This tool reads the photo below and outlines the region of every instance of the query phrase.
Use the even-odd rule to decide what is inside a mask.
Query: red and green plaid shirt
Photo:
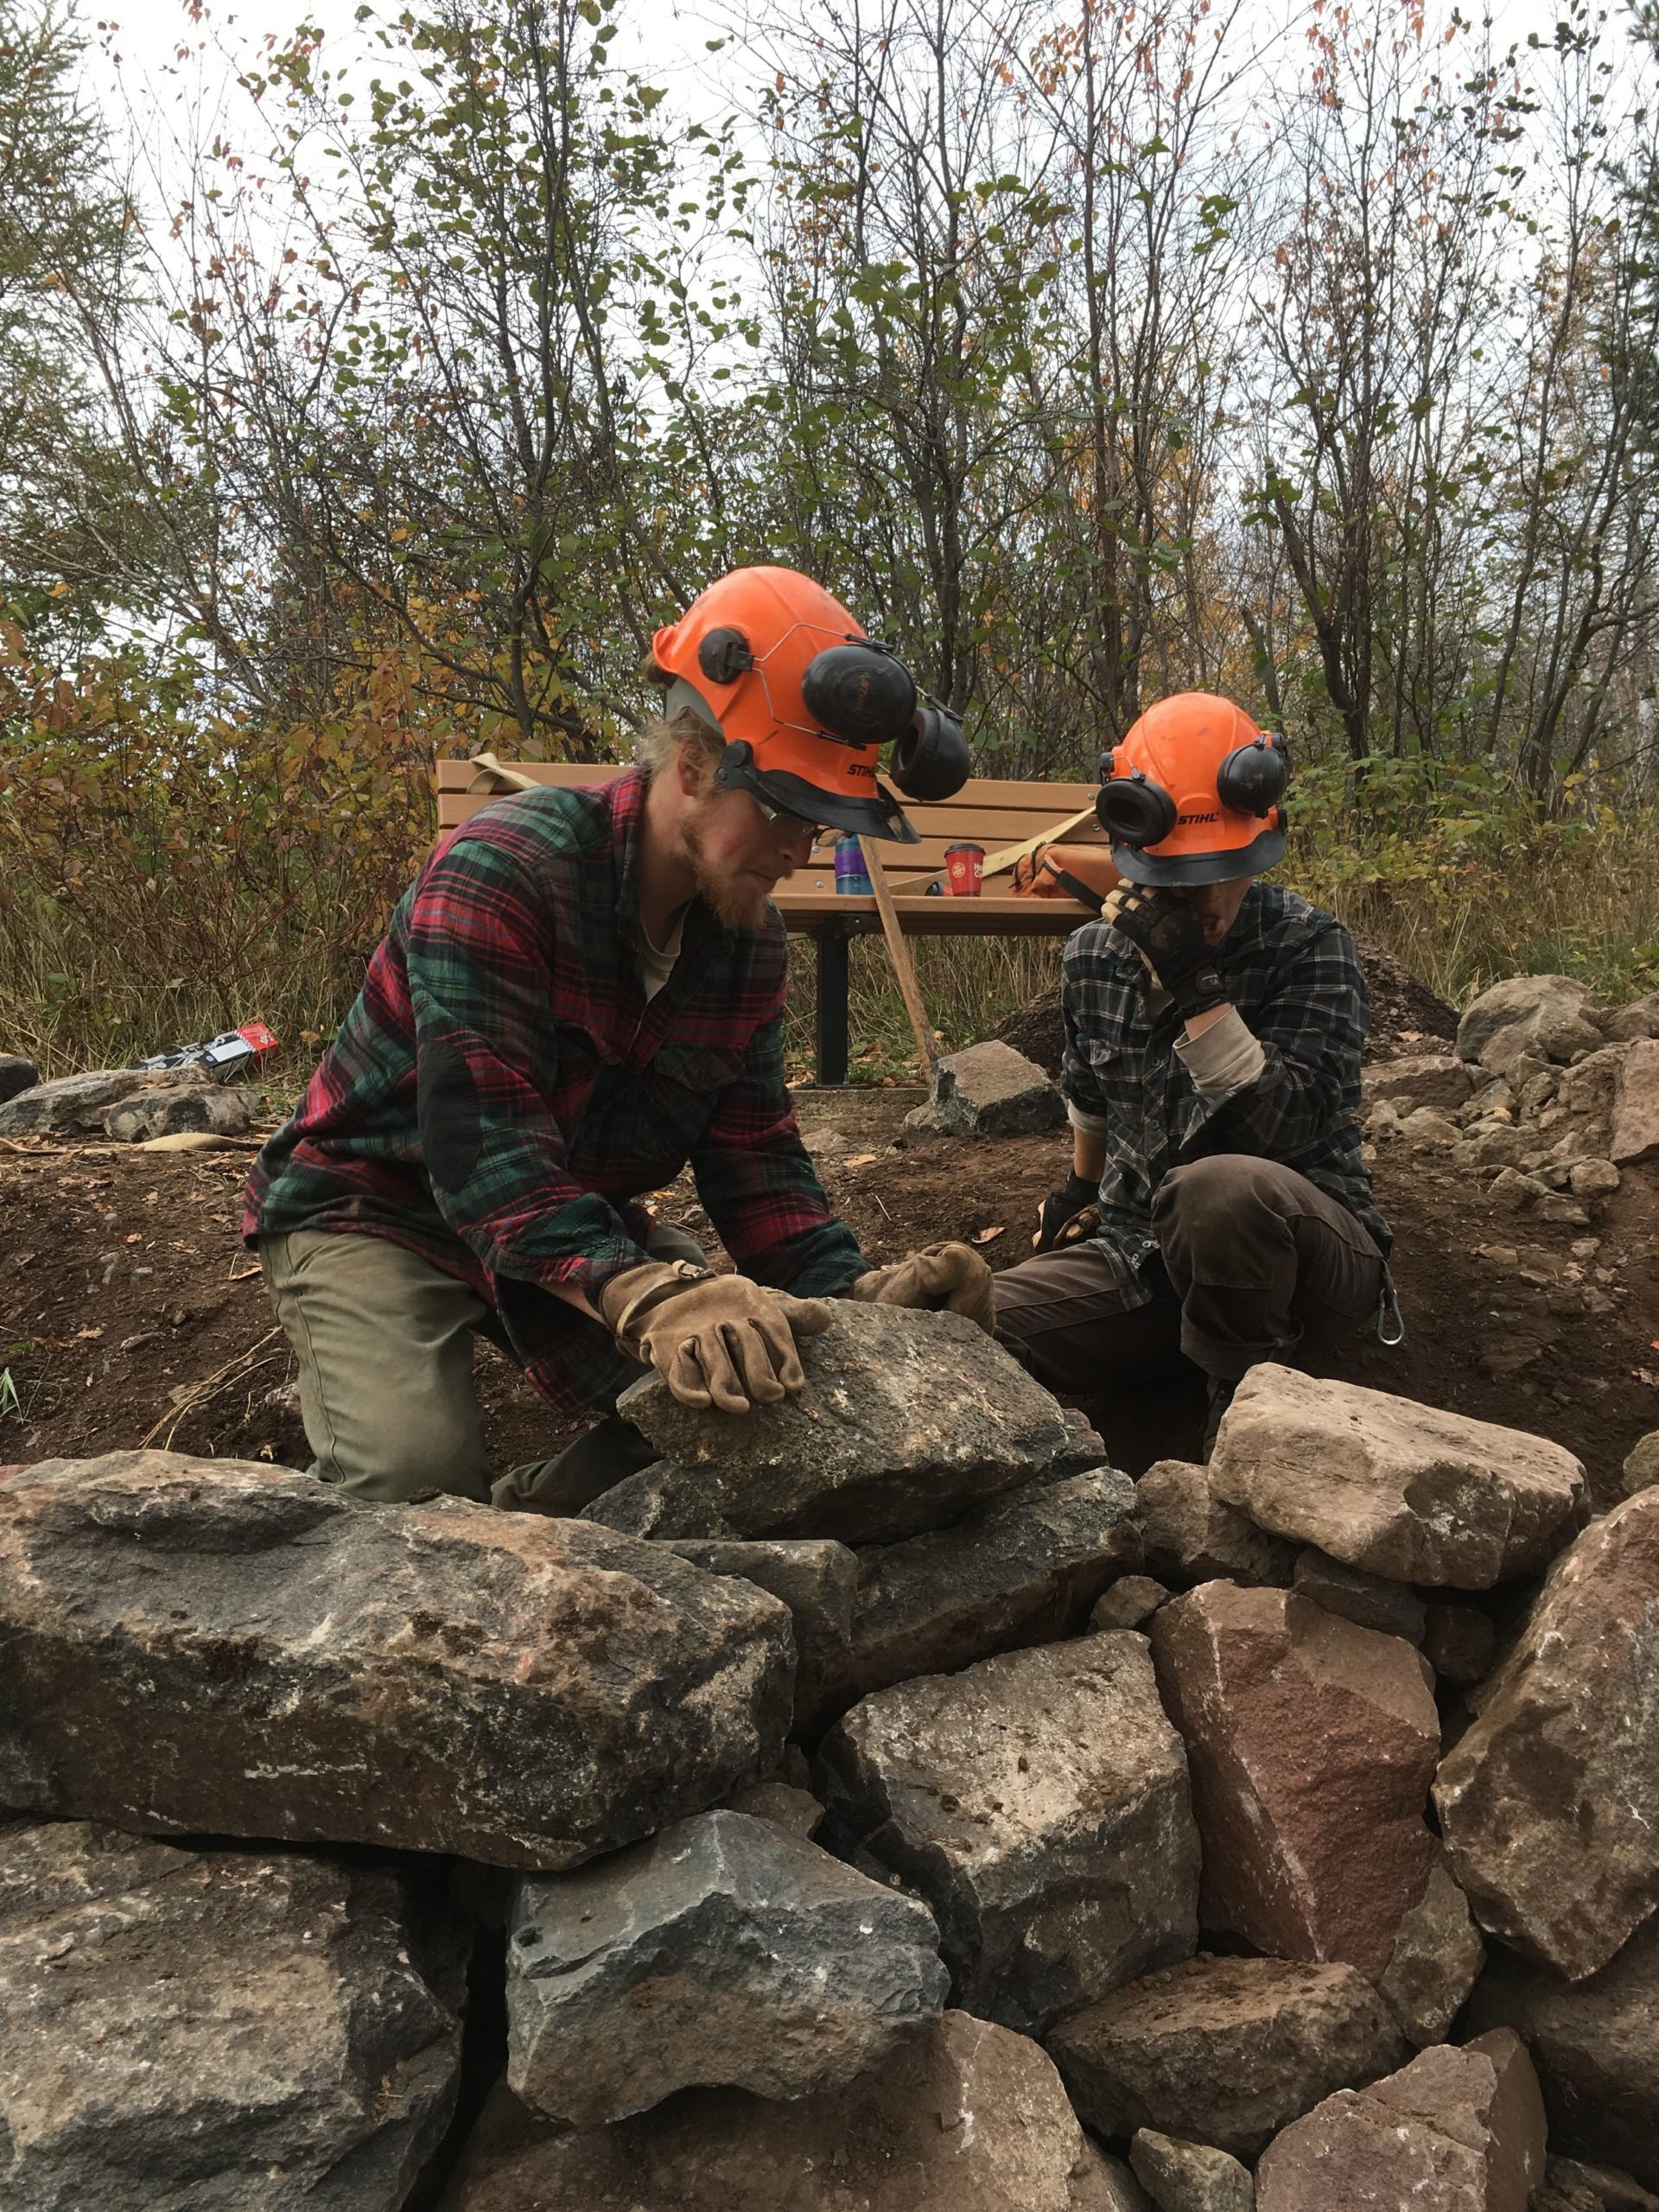
[[[438,846],[397,910],[355,1003],[294,1116],[258,1155],[246,1191],[245,1237],[302,1230],[380,1234],[470,1284],[492,1305],[537,1389],[565,1412],[606,1398],[635,1374],[601,1326],[548,1293],[549,1284],[575,1286],[595,1305],[606,1281],[646,1262],[644,1217],[630,1202],[667,1184],[689,1161],[703,1205],[739,1269],[805,1296],[838,1292],[868,1267],[850,1230],[833,1215],[803,1144],[784,1079],[782,1033],[788,948],[776,910],[760,931],[728,931],[694,900],[670,981],[648,1003],[639,982],[638,857],[646,779],[636,771],[595,788],[526,791],[491,804]]]

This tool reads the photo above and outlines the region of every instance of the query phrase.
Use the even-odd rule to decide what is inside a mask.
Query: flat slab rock
[[[1097,2135],[1122,2138],[1144,2128],[1186,2137],[1249,2160],[1281,2128],[1338,2088],[1369,2082],[1404,2063],[1408,2050],[1392,2018],[1373,1987],[1351,1967],[1203,1955],[1125,1987],[1059,2024],[1046,2041],[1081,2119]]]
[[[459,2075],[465,1951],[460,1923],[393,1874],[302,1853],[185,1849],[74,1821],[0,1828],[0,2202],[32,2212],[132,2212],[141,2205],[259,2212],[395,2212],[447,2126]]]
[[[736,2090],[693,2091],[651,2113],[606,2128],[560,2134],[500,2092],[485,2113],[444,2204],[444,2212],[1141,2212],[1078,2126],[1052,2063],[1034,2042],[953,2011],[904,2040],[882,2064],[841,2091],[779,2102]]]
[[[1406,1912],[1422,1893],[1437,1853],[1421,1816],[1440,1751],[1440,1725],[1427,1666],[1411,1646],[1335,1616],[1295,1593],[1212,1582],[1159,1610],[1151,1626],[1152,1648],[1166,1707],[1185,1741],[1205,1862],[1199,1916],[1206,1928],[1233,1931],[1265,1953],[1316,1962],[1341,1959],[1374,1979],[1389,1966]]]
[[[654,1374],[626,1392],[618,1408],[677,1467],[697,1478],[702,1502],[733,1533],[751,1536],[833,1537],[855,1545],[897,1540],[946,1523],[980,1502],[1070,1462],[1076,1441],[1058,1403],[977,1325],[959,1315],[835,1301],[832,1327],[800,1345],[807,1386],[797,1397],[737,1418],[682,1406]],[[658,1526],[657,1535],[703,1534]]]
[[[1524,2212],[1545,2171],[1545,2117],[1536,2077],[1522,2044],[1509,2031],[1498,2030],[1459,2049],[1442,2044],[1426,2050],[1399,2072],[1362,2091],[1341,2091],[1281,2133],[1262,2157],[1256,2174],[1256,2212]]]
[[[790,1718],[794,1657],[787,1609],[746,1580],[708,1575],[669,1552],[582,1523],[498,1511],[452,1498],[397,1509],[356,1503],[309,1477],[264,1466],[146,1452],[40,1465],[9,1482],[0,1525],[0,1803],[44,1815],[98,1818],[143,1831],[379,1843],[539,1870],[563,1868],[723,1798],[775,1764]]]
[[[1026,2033],[1042,2033],[1060,2016],[1195,1949],[1198,1847],[1189,1799],[1185,1755],[1159,1702],[1145,1638],[1120,1632],[992,1657],[957,1675],[924,1677],[869,1696],[829,1732],[819,1751],[819,1796],[868,1853],[926,1899],[935,1912],[957,2003]]]
[[[92,1071],[54,1079],[16,1093],[0,1105],[0,1137],[36,1135],[103,1135],[105,1109],[138,1093],[160,1095],[173,1090],[200,1091],[213,1087],[208,1076],[200,1067],[162,1071],[125,1069]]]
[[[1659,1904],[1659,1490],[1643,1491],[1587,1528],[1553,1571],[1519,1640],[1484,1691],[1480,1713],[1443,1763],[1433,1792],[1452,1866],[1480,1924],[1533,1960],[1575,1980],[1604,1967]]]
[[[828,1681],[830,1710],[842,1710],[858,1698],[919,1674],[950,1672],[1014,1646],[1070,1636],[1081,1629],[1096,1598],[1116,1576],[1141,1564],[1141,1535],[1135,1518],[1135,1487],[1128,1476],[1105,1466],[1080,1475],[1032,1482],[970,1511],[947,1529],[862,1551],[848,1648]]]
[[[1274,1363],[1262,1363],[1245,1376],[1224,1417],[1208,1471],[1214,1492],[1262,1528],[1393,1580],[1474,1590],[1541,1572],[1583,1522],[1587,1497],[1584,1467],[1569,1452],[1548,1440],[1343,1382],[1312,1377]]]
[[[1625,1167],[1659,1160],[1659,1040],[1645,1039],[1631,1043],[1618,1069],[1614,1095],[1610,1151],[1612,1161]]]
[[[533,2109],[576,2126],[595,2126],[641,2112],[687,2087],[738,2087],[783,2099],[840,2088],[887,2056],[901,2037],[940,2012],[949,1987],[932,1919],[924,1904],[882,1886],[772,1822],[719,1810],[671,1824],[649,1840],[567,1875],[522,1879],[515,1897],[508,1953],[509,2086]]]
[[[1538,2072],[1554,2148],[1621,2167],[1649,2190],[1659,2190],[1659,1923],[1649,1920],[1605,1968],[1574,1985],[1506,1951],[1495,1952],[1471,1999],[1469,2018],[1475,2029],[1510,2026],[1525,2040]]]

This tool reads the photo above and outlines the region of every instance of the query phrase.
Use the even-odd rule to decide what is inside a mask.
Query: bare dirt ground
[[[0,1370],[10,1370],[16,1397],[0,1387],[0,1464],[159,1445],[186,1452],[306,1464],[304,1442],[291,1398],[292,1362],[238,1233],[246,1154],[154,1155],[125,1146],[48,1144],[0,1151]],[[1360,1382],[1554,1437],[1583,1457],[1603,1502],[1611,1499],[1620,1462],[1637,1436],[1659,1422],[1659,1177],[1633,1170],[1586,1230],[1503,1215],[1471,1182],[1392,1146],[1376,1163],[1378,1198],[1397,1231],[1395,1272],[1410,1334],[1398,1351],[1356,1338],[1344,1370]],[[803,1126],[831,1198],[876,1262],[948,1236],[974,1238],[995,1268],[1026,1257],[1036,1203],[1064,1177],[1065,1133],[1006,1140],[948,1140],[896,1151],[893,1142],[918,1092],[856,1090],[798,1094]],[[1200,1394],[1194,1376],[1114,1401],[1082,1401],[1130,1472],[1162,1456],[1192,1456],[1200,1430]],[[557,1448],[563,1432],[507,1361],[480,1344],[477,1375],[493,1459],[504,1467]],[[709,1238],[688,1182],[664,1194],[664,1215]]]

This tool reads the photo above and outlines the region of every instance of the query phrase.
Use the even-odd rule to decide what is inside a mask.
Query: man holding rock
[[[1355,1116],[1369,1008],[1357,950],[1345,927],[1294,893],[1256,880],[1285,851],[1283,747],[1226,699],[1193,692],[1149,708],[1112,753],[1096,805],[1124,883],[1066,944],[1061,990],[1066,1041],[1062,1082],[1074,1135],[1071,1176],[1041,1207],[1033,1257],[995,1279],[997,1334],[1051,1389],[1083,1395],[1135,1382],[1181,1351],[1209,1378],[1205,1458],[1237,1381],[1255,1363],[1319,1350],[1393,1304],[1386,1266],[1391,1231],[1376,1208]]]
[[[664,716],[646,733],[640,767],[594,788],[518,792],[485,809],[437,847],[398,908],[359,995],[296,1113],[255,1162],[243,1224],[298,1359],[302,1410],[318,1475],[367,1498],[395,1501],[429,1489],[569,1513],[655,1456],[637,1432],[609,1412],[619,1392],[652,1366],[683,1402],[738,1415],[803,1387],[797,1342],[830,1325],[827,1296],[956,1309],[990,1324],[989,1269],[967,1246],[946,1245],[874,1270],[830,1205],[799,1136],[782,1068],[787,939],[769,893],[807,858],[822,825],[912,842],[916,835],[876,774],[880,744],[893,743],[891,774],[901,791],[937,798],[960,786],[969,763],[963,733],[828,593],[792,570],[739,569],[656,635],[647,674],[665,690]],[[490,1481],[471,1369],[476,1333],[506,1350],[560,1414],[601,1407],[604,1417],[563,1455]],[[716,1275],[690,1239],[653,1222],[639,1201],[690,1164],[703,1205],[741,1273]]]

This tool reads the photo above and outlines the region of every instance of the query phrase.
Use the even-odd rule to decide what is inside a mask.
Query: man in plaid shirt
[[[1282,855],[1283,752],[1226,700],[1187,693],[1148,709],[1115,753],[1098,805],[1125,883],[1066,944],[1061,990],[1066,1041],[1062,1081],[1073,1133],[1073,1173],[1040,1209],[1035,1258],[996,1278],[997,1333],[1050,1388],[1085,1395],[1145,1376],[1183,1353],[1208,1377],[1205,1458],[1237,1381],[1255,1362],[1324,1346],[1380,1310],[1391,1232],[1375,1206],[1354,1116],[1370,1009],[1356,948],[1343,925],[1294,893],[1255,880]]]
[[[561,1414],[601,1407],[652,1365],[684,1402],[737,1414],[803,1387],[797,1340],[830,1325],[825,1296],[953,1306],[990,1324],[989,1269],[966,1246],[947,1246],[874,1270],[829,1205],[800,1139],[783,1073],[785,930],[768,893],[809,855],[820,823],[914,836],[875,777],[869,694],[886,683],[890,721],[908,703],[910,753],[966,766],[959,729],[921,721],[910,681],[826,593],[790,571],[762,569],[726,577],[654,639],[653,676],[669,688],[668,716],[647,738],[645,766],[590,790],[528,790],[488,806],[438,847],[399,906],[359,995],[296,1113],[255,1162],[244,1222],[299,1363],[302,1408],[318,1473],[366,1497],[393,1501],[429,1488],[568,1511],[655,1456],[638,1433],[612,1415],[559,1458],[490,1481],[472,1381],[473,1335],[490,1335]],[[653,1223],[639,1202],[690,1164],[705,1208],[740,1273],[715,1275],[692,1241]],[[851,733],[833,677],[849,682],[865,720]]]

